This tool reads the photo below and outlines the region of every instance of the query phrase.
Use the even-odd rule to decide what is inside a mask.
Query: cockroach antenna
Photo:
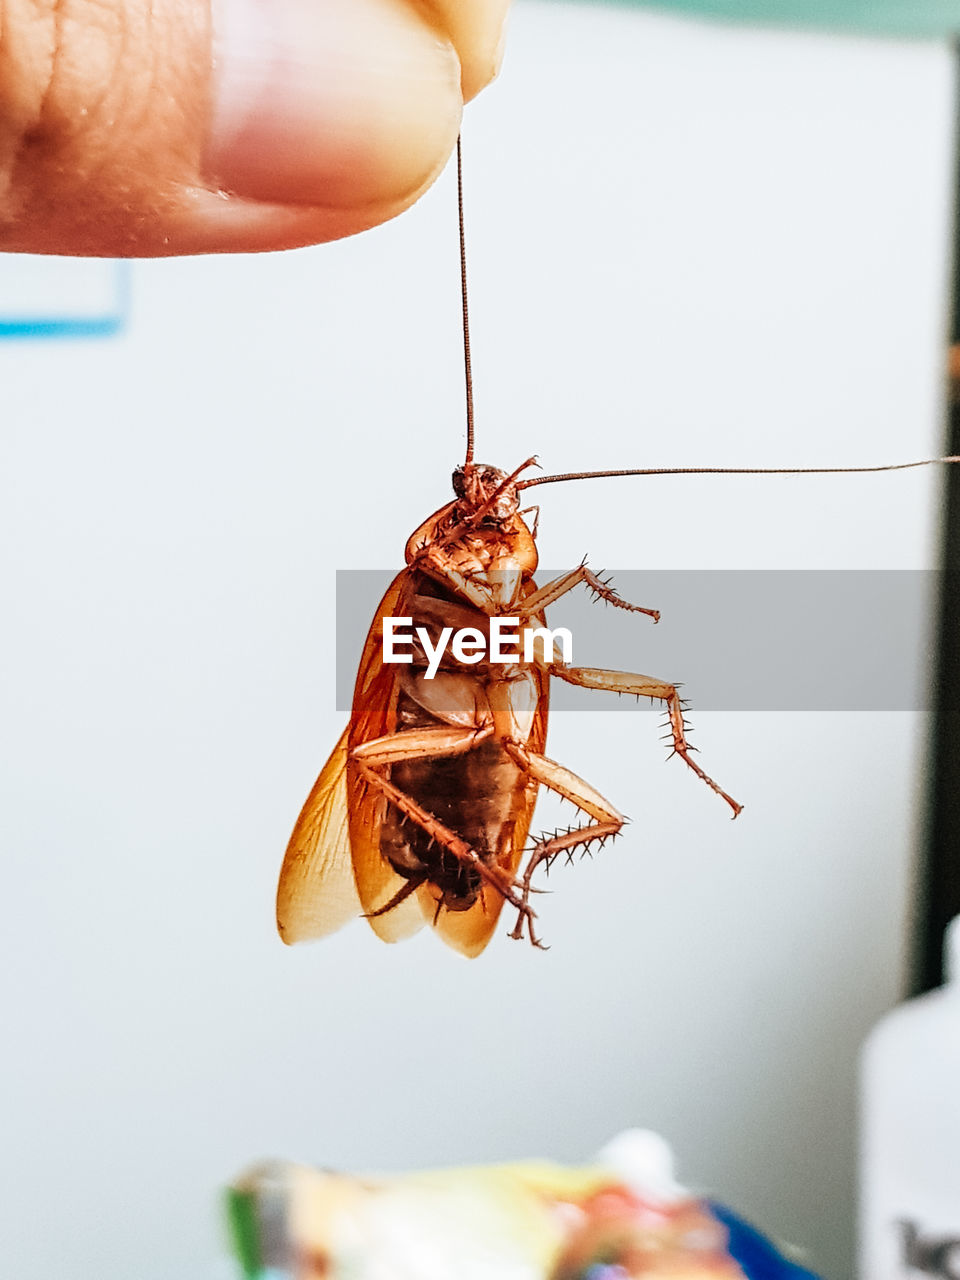
[[[779,468],[690,466],[589,471],[542,476],[521,481],[515,485],[517,491],[542,484],[596,478],[635,476],[696,475],[792,475],[873,473],[960,462],[960,456],[953,455],[902,463],[845,467],[813,467]],[[458,134],[457,145],[457,184],[459,243],[467,439],[464,466],[472,465],[474,456],[474,413],[469,324],[463,185],[462,140]],[[531,458],[518,471],[534,463]],[[508,478],[513,481],[515,474]]]
[[[960,454],[900,463],[865,466],[841,467],[758,468],[736,467],[699,467],[695,466],[679,467],[606,470],[558,474],[532,478],[517,483],[515,487],[519,490],[541,484],[584,479],[629,476],[696,475],[700,474],[719,475],[794,475],[872,473],[908,469],[933,465],[960,463]]]
[[[457,144],[457,181],[462,317],[466,404],[467,443],[464,466],[472,465],[474,452],[474,416],[468,310],[467,278],[464,215],[462,156],[461,140],[458,135]]]

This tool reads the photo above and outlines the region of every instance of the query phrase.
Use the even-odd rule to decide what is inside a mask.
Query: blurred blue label
[[[819,1280],[818,1276],[798,1264],[785,1259],[768,1239],[754,1227],[724,1206],[712,1201],[709,1205],[711,1213],[728,1229],[728,1249],[730,1254],[740,1266],[749,1280]]]
[[[125,326],[129,303],[129,263],[107,259],[73,258],[40,255],[0,254],[0,338],[107,337],[121,332]]]

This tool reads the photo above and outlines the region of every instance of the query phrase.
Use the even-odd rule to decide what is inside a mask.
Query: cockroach
[[[536,461],[530,457],[510,473],[475,461],[461,158],[458,144],[458,194],[467,430],[466,457],[453,474],[454,498],[418,527],[406,543],[405,564],[379,605],[361,654],[350,721],[307,799],[287,846],[277,896],[277,928],[286,943],[322,937],[360,914],[383,941],[397,942],[429,923],[444,942],[468,957],[479,955],[491,938],[504,903],[518,912],[510,937],[542,946],[534,925],[532,876],[539,866],[617,836],[627,819],[593,786],[545,755],[550,681],[658,700],[665,705],[672,750],[737,816],[742,808],[692,758],[678,686],[653,676],[566,665],[546,633],[545,609],[581,583],[606,604],[659,619],[658,611],[627,602],[584,562],[544,585],[537,586],[536,520],[530,528],[520,507],[522,491],[535,485],[600,477],[678,474],[769,474],[896,470],[950,459],[856,468],[755,468],[687,467],[583,472],[520,478]],[[479,653],[439,651],[441,638],[466,629],[485,653],[496,618],[516,619],[517,661],[498,665]],[[573,803],[583,816],[580,825],[527,842],[540,786]],[[401,619],[419,639],[403,663],[384,663],[384,619]]]

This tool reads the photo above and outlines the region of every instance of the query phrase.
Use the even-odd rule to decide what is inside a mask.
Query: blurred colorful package
[[[537,1161],[369,1178],[353,1177],[288,1163],[264,1163],[243,1174],[228,1191],[228,1209],[234,1248],[246,1280],[630,1280],[635,1277],[677,1280],[816,1280],[811,1273],[784,1259],[772,1244],[729,1212],[696,1198],[674,1182],[670,1149],[656,1134],[634,1129],[613,1140],[590,1166],[570,1167]]]

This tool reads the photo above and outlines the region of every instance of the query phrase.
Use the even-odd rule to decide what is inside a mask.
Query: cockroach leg
[[[616,607],[645,614],[657,622],[660,617],[659,611],[632,604],[625,600],[609,585],[609,581],[597,575],[584,563],[546,584],[524,599],[519,609],[520,615],[527,618],[541,611],[582,582],[586,584],[597,597]]]
[[[421,551],[422,566],[425,571],[447,583],[461,596],[466,599],[483,613],[490,615],[496,612],[496,598],[492,589],[480,579],[465,574],[457,568],[452,558],[443,547],[434,542]]]
[[[676,686],[649,676],[599,669],[568,667],[561,663],[554,662],[549,667],[550,674],[576,686],[661,700],[666,703],[674,754],[680,756],[696,775],[703,781],[731,807],[734,819],[742,810],[742,806],[720,787],[692,758],[690,753],[694,750],[687,741],[683,706]]]
[[[405,882],[389,901],[374,911],[365,913],[363,918],[372,919],[386,914],[398,906],[414,893],[427,879],[426,874],[418,877],[412,877]]]
[[[572,771],[545,756],[532,752],[518,742],[511,739],[504,739],[500,742],[504,750],[525,774],[571,802],[601,824],[616,824],[618,829],[626,820],[598,791]]]
[[[501,742],[504,750],[527,775],[574,804],[595,820],[590,824],[536,842],[522,878],[523,902],[528,903],[533,873],[542,862],[550,863],[560,852],[570,852],[580,846],[588,847],[594,840],[604,840],[618,834],[626,820],[600,793],[570,770],[544,756],[530,751],[518,742],[508,739]],[[518,940],[522,935],[525,914],[521,912],[510,937]],[[541,945],[533,936],[532,921],[526,917],[532,943]]]
[[[518,514],[522,517],[534,512],[534,518],[532,526],[530,530],[531,536],[535,541],[537,539],[540,514],[540,508],[538,504],[530,507],[521,509]]]
[[[467,729],[441,727],[406,730],[371,740],[354,747],[351,752],[351,757],[373,768],[402,761],[429,758],[443,758],[467,753],[493,734],[493,724]]]
[[[586,848],[595,841],[603,841],[617,835],[623,827],[623,818],[605,823],[596,822],[537,842],[532,851],[522,879],[525,902],[531,890],[531,878],[537,867],[544,861],[549,865],[556,856],[563,852],[571,853],[579,846]],[[520,913],[514,929],[508,936],[516,940],[522,937],[524,914]],[[527,923],[531,933],[531,940],[536,945],[542,945],[532,936],[532,923],[528,918]]]
[[[489,865],[475,849],[433,815],[423,808],[410,796],[380,774],[364,760],[359,760],[359,771],[365,782],[378,790],[402,813],[417,824],[434,840],[465,865],[474,869],[476,873],[524,916],[529,917],[535,914],[529,906],[526,893],[522,897],[518,890],[525,888],[521,882],[512,880],[498,867]]]
[[[536,948],[546,951],[550,949],[534,932],[532,914],[521,912],[518,916],[517,922],[514,928],[507,936],[515,940],[521,940],[523,936],[523,924],[525,919],[530,943]]]

